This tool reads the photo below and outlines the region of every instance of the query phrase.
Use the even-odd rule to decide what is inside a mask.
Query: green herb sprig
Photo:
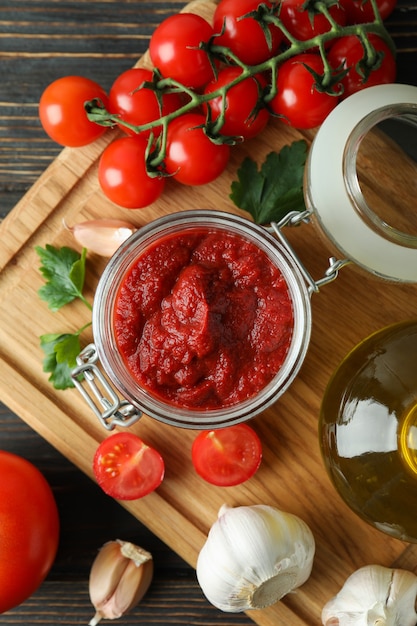
[[[92,307],[83,294],[86,269],[86,261],[87,249],[83,249],[81,254],[69,247],[57,248],[48,244],[43,248],[38,245],[35,249],[41,261],[40,271],[46,282],[38,291],[39,296],[48,306],[54,312],[58,311],[65,305],[77,299],[81,300],[91,312]],[[71,376],[71,370],[77,365],[76,358],[81,351],[80,334],[91,325],[90,321],[82,327],[73,333],[53,333],[45,334],[40,337],[40,345],[45,355],[43,363],[43,371],[50,373],[49,381],[53,384],[55,389],[63,390],[74,386]]]
[[[291,211],[305,211],[303,188],[304,169],[307,156],[307,141],[301,140],[283,147],[279,153],[275,152],[269,153],[258,171],[258,165],[249,157],[244,159],[237,173],[238,180],[232,182],[230,197],[236,206],[250,213],[256,223],[264,225],[274,221],[278,222]]]

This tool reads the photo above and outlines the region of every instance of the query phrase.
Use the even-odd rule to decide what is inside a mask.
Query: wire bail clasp
[[[96,346],[93,344],[88,344],[76,358],[77,363],[77,367],[72,370],[71,376],[75,386],[93,411],[103,426],[108,430],[113,430],[116,426],[129,427],[138,421],[143,413],[127,401],[119,398],[114,390],[97,365],[98,357]]]
[[[275,235],[290,254],[297,265],[303,277],[307,284],[310,295],[319,292],[320,287],[331,282],[337,278],[340,269],[352,262],[348,259],[338,259],[331,257],[328,259],[329,265],[322,278],[315,280],[307,269],[298,257],[295,251],[288,240],[282,232],[282,228],[286,226],[297,226],[303,223],[309,223],[311,214],[310,210],[306,210],[302,212],[296,211],[289,212],[279,223],[271,222],[270,229]]]

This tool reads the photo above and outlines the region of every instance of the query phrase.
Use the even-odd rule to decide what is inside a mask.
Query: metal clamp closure
[[[322,278],[315,280],[298,257],[297,254],[281,230],[285,226],[297,226],[303,223],[309,223],[311,212],[307,210],[302,212],[295,211],[288,213],[279,223],[271,222],[270,229],[280,241],[289,253],[295,262],[307,284],[310,295],[319,291],[321,287],[337,278],[339,271],[342,267],[351,263],[350,259],[343,259],[339,260],[334,257],[328,258],[329,265]]]
[[[98,418],[101,424],[108,430],[113,430],[116,426],[129,427],[138,421],[142,415],[142,412],[125,400],[120,400],[114,390],[97,365],[98,357],[97,351],[94,344],[88,344],[77,357],[77,367],[72,370],[71,375],[75,386]],[[86,388],[85,382],[89,388]]]

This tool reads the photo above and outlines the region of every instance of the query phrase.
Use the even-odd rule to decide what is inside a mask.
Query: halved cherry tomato
[[[178,109],[182,103],[180,96],[175,93],[169,93],[163,94],[160,101],[155,91],[142,85],[146,82],[152,83],[153,73],[150,69],[136,67],[127,70],[118,76],[110,89],[108,109],[110,113],[118,115],[121,120],[135,126],[140,126],[156,120]],[[120,123],[120,128],[130,136],[136,133]],[[161,126],[157,126],[152,129],[153,136],[158,136],[161,130]],[[141,131],[142,136],[149,137],[151,130]]]
[[[137,436],[130,432],[119,432],[104,439],[99,446],[94,456],[93,469],[97,482],[104,492],[115,499],[124,500],[131,500],[138,499],[147,495],[156,489],[162,482],[165,470],[164,462],[159,452],[145,443]]]
[[[255,431],[246,424],[238,424],[224,428],[199,432],[192,445],[192,462],[197,473],[206,481],[217,486],[232,486],[240,484],[253,476],[259,467],[262,459],[262,446],[259,438]]]
[[[49,137],[59,144],[69,147],[79,147],[91,143],[103,134],[106,128],[88,120],[84,107],[84,102],[99,98],[106,107],[108,101],[106,93],[99,84],[92,80],[82,76],[64,76],[49,84],[41,95],[39,106],[39,115],[42,126]]]

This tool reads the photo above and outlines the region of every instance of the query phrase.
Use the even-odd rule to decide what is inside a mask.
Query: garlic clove
[[[108,257],[112,256],[122,243],[137,230],[131,223],[125,221],[113,219],[99,219],[97,220],[92,220],[79,223],[71,227],[66,226],[67,229],[71,231],[76,241],[81,245],[91,251],[102,256]]]
[[[368,565],[357,570],[348,577],[339,593],[323,607],[321,619],[324,626],[414,626],[417,622],[417,615],[415,607],[417,592],[417,576],[411,572],[399,569],[392,569],[378,565]]]
[[[303,584],[310,577],[315,550],[314,538],[308,526],[298,517],[266,505],[255,505],[231,508],[224,506],[220,509],[217,521],[211,527],[206,541],[198,556],[196,570],[198,582],[208,601],[221,610],[229,612],[239,612],[251,609],[264,608],[277,602],[288,593]]]
[[[89,623],[89,626],[96,626],[102,618],[113,620],[120,617],[129,611],[140,602],[150,585],[153,577],[153,561],[150,553],[131,543],[118,540],[108,542],[101,548],[92,565],[90,573],[89,587],[90,599],[97,612]]]

